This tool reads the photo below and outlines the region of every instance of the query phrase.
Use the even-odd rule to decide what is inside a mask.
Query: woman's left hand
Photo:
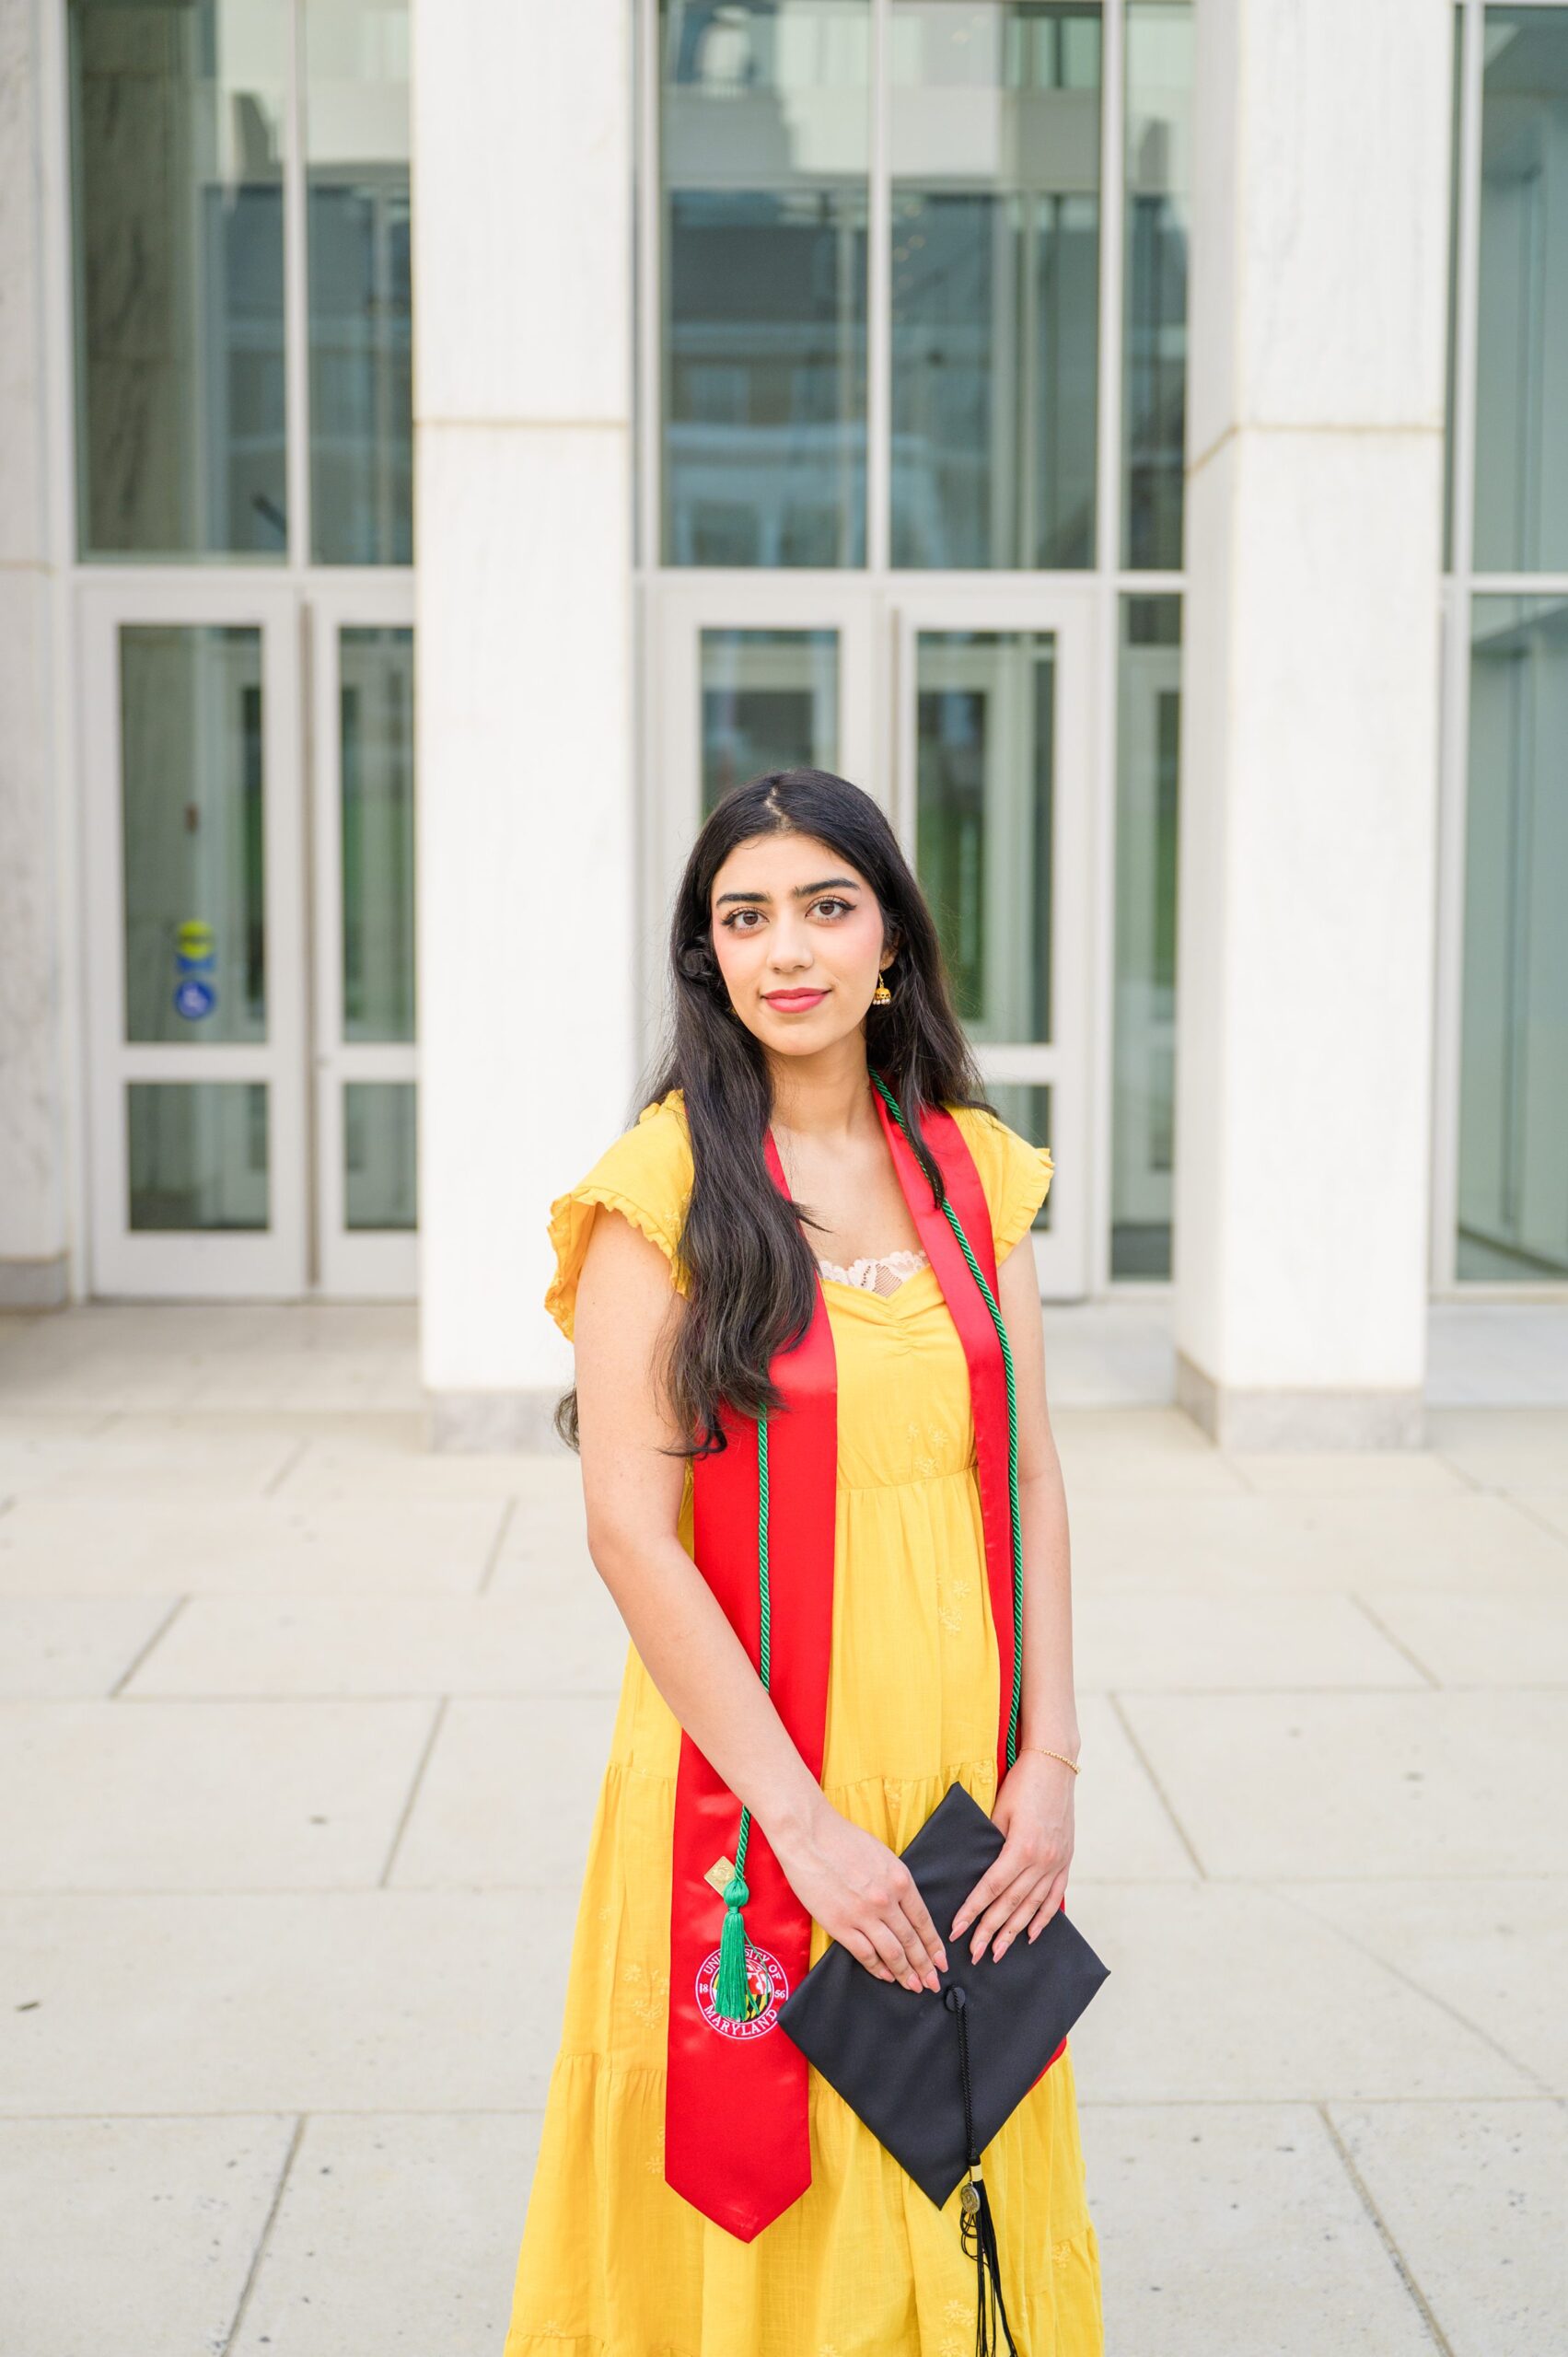
[[[1073,1771],[1064,1763],[1032,1750],[1020,1751],[999,1788],[992,1817],[1006,1836],[1003,1849],[963,1903],[954,1920],[949,1936],[957,1940],[971,1923],[975,1927],[970,1943],[971,1960],[979,1961],[995,1936],[994,1955],[999,1956],[1025,1927],[1032,1943],[1062,1901],[1074,1845]]]

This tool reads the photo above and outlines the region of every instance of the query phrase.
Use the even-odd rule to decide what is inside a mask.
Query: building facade
[[[1033,1248],[1048,1302],[1168,1295],[1181,1399],[1212,1432],[1247,1444],[1417,1440],[1430,1301],[1568,1295],[1568,6],[1401,0],[578,0],[569,8],[408,0],[1,0],[0,802],[0,1288],[13,1306],[88,1298],[418,1298],[434,1437],[456,1445],[537,1436],[563,1364],[542,1309],[547,1203],[630,1118],[657,1024],[664,911],[693,829],[730,781],[802,761],[842,771],[884,800],[935,906],[960,1006],[1000,1110],[1057,1160]]]

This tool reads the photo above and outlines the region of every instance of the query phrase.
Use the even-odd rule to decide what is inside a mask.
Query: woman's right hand
[[[909,1868],[882,1840],[844,1817],[824,1799],[807,1829],[772,1839],[772,1844],[790,1887],[814,1919],[876,1977],[917,1990],[938,1990],[937,1972],[947,1968],[946,1949]]]

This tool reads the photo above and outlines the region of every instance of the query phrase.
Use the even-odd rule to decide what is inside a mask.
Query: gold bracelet
[[[1017,1747],[1018,1751],[1033,1750],[1052,1758],[1062,1760],[1070,1767],[1076,1775],[1079,1771],[1078,1763],[1063,1755],[1042,1747],[1024,1745]]]

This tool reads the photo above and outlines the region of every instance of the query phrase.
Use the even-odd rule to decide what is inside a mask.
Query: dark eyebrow
[[[859,888],[859,878],[840,875],[796,888],[792,897],[798,899],[811,898],[831,888]],[[752,904],[766,903],[772,896],[759,892],[731,891],[719,896],[717,906],[734,901]]]

